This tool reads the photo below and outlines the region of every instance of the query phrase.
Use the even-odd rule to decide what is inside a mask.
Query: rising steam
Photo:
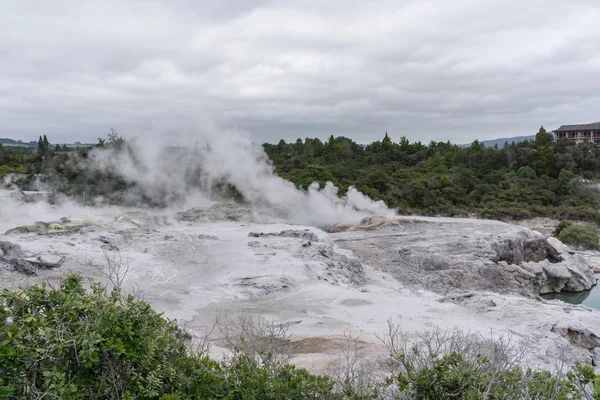
[[[86,162],[86,168],[118,175],[135,187],[128,192],[128,201],[133,200],[137,197],[149,200],[154,203],[172,206],[195,206],[195,202],[217,197],[224,186],[233,185],[243,196],[244,200],[254,209],[304,225],[323,226],[338,223],[357,223],[367,215],[390,215],[395,214],[381,201],[374,201],[351,187],[344,196],[338,198],[338,189],[329,182],[321,190],[316,182],[305,191],[297,189],[294,184],[275,175],[271,163],[261,146],[255,144],[244,134],[229,132],[225,134],[197,138],[199,143],[210,143],[205,147],[170,147],[162,145],[153,140],[143,140],[139,138],[128,141],[125,147],[94,148]]]

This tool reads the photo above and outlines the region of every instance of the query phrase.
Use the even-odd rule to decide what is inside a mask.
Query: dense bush
[[[578,364],[565,374],[540,370],[524,369],[519,366],[528,351],[528,346],[522,343],[514,342],[509,338],[486,337],[479,334],[466,333],[460,330],[442,331],[437,329],[420,333],[412,340],[407,339],[408,335],[400,330],[397,324],[390,323],[388,332],[383,339],[392,357],[387,364],[394,376],[387,381],[396,385],[397,391],[394,398],[410,400],[423,399],[435,400],[460,399],[509,399],[513,400],[546,399],[564,400],[571,399],[600,399],[600,378],[595,374],[593,366]]]
[[[122,295],[118,288],[107,294],[98,284],[86,291],[79,276],[70,276],[56,290],[44,286],[15,291],[4,290],[0,295],[0,399],[160,399],[164,400],[203,399],[262,400],[312,400],[441,399],[596,399],[600,398],[600,381],[592,366],[578,365],[566,375],[521,369],[518,364],[523,350],[502,339],[491,340],[455,331],[448,334],[437,332],[426,333],[413,343],[392,329],[384,341],[388,346],[391,358],[384,363],[391,374],[386,380],[373,379],[374,365],[347,351],[345,362],[332,375],[335,381],[286,364],[274,364],[270,362],[276,354],[259,350],[260,357],[253,356],[261,342],[277,343],[281,337],[240,337],[233,358],[220,362],[211,361],[205,354],[191,350],[191,335],[151,309],[147,303]],[[248,340],[257,340],[252,346]]]
[[[558,238],[560,234],[563,230],[572,225],[567,221],[561,221],[556,227],[553,233],[554,236]]]
[[[579,225],[572,225],[564,227],[558,235],[558,239],[564,243],[569,245],[582,247],[586,249],[596,250],[600,250],[600,239],[596,230],[591,227]]]
[[[226,364],[212,361],[204,355],[190,352],[191,336],[176,325],[151,309],[148,304],[123,295],[116,288],[109,295],[97,284],[86,292],[80,277],[70,276],[55,290],[50,290],[45,286],[19,291],[4,290],[0,296],[0,399],[43,398],[80,399],[201,399],[208,398],[231,399],[333,399],[332,384],[327,378],[313,375],[304,370],[286,366],[272,373],[243,354]]]
[[[551,135],[542,128],[537,134],[545,139],[507,144],[499,148],[485,147],[477,141],[466,147],[460,147],[447,142],[431,142],[427,146],[418,141],[412,143],[404,136],[396,143],[386,134],[383,139],[362,147],[347,137],[331,137],[326,141],[308,138],[291,143],[280,141],[277,145],[263,144],[264,149],[273,162],[277,174],[293,182],[300,188],[307,188],[311,180],[322,183],[328,179],[341,188],[341,195],[351,185],[375,199],[384,200],[388,206],[399,209],[403,213],[411,212],[432,215],[463,215],[474,213],[486,218],[501,219],[522,219],[540,216],[593,221],[600,206],[600,198],[594,183],[581,180],[582,176],[598,177],[600,161],[600,147],[590,143],[575,144],[567,141],[554,142]]]

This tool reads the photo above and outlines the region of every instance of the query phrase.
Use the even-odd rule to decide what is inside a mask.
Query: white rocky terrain
[[[527,364],[550,368],[558,358],[600,365],[600,310],[540,299],[539,294],[564,290],[577,291],[591,288],[596,282],[590,260],[533,230],[500,222],[465,219],[400,217],[368,217],[359,223],[316,227],[296,225],[280,219],[258,218],[247,209],[228,204],[212,204],[182,212],[116,208],[52,207],[40,203],[2,209],[0,224],[0,287],[14,288],[77,273],[92,280],[107,280],[101,270],[108,260],[128,268],[124,287],[139,292],[153,307],[199,331],[211,326],[218,316],[243,312],[289,322],[295,345],[297,364],[319,369],[338,356],[345,331],[356,333],[373,357],[386,353],[376,335],[382,333],[391,318],[409,333],[437,327],[446,329],[457,328],[487,335],[507,335],[529,344]],[[218,332],[213,335],[217,350],[221,343]]]

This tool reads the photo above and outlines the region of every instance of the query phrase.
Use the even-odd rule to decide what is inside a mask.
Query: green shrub
[[[596,250],[600,250],[600,245],[599,241],[600,239],[596,230],[591,227],[579,225],[571,225],[573,226],[568,226],[561,230],[558,236],[559,240],[566,244],[576,246],[580,246],[586,249]]]
[[[542,370],[524,369],[518,365],[526,351],[526,345],[512,342],[510,338],[493,338],[464,332],[459,330],[449,331],[434,330],[419,333],[415,339],[410,339],[392,322],[388,333],[383,339],[389,351],[391,358],[386,364],[393,374],[387,381],[398,388],[398,399],[421,399],[436,400],[459,399],[521,399],[554,399],[558,400],[579,399],[597,399],[600,394],[600,378],[595,372],[593,366],[576,364],[565,374]]]
[[[565,400],[582,398],[580,390],[568,380],[544,371],[523,370],[518,367],[510,369],[498,370],[492,367],[489,360],[484,357],[479,357],[474,360],[466,360],[461,354],[451,353],[440,356],[432,356],[431,366],[418,370],[414,368],[414,364],[408,364],[407,372],[398,374],[397,383],[403,394],[411,399],[445,400],[450,398],[471,399],[480,399],[484,398],[493,399],[551,399]]]
[[[9,174],[22,174],[26,173],[26,170],[24,166],[12,167],[11,167],[4,165],[0,165],[0,177],[2,177]]]
[[[566,376],[545,371],[524,370],[517,365],[521,351],[506,340],[490,340],[459,332],[423,334],[419,342],[411,344],[398,337],[389,344],[391,359],[386,361],[392,375],[384,382],[355,380],[368,371],[358,369],[361,361],[350,355],[339,371],[336,381],[287,364],[273,368],[249,354],[238,350],[230,360],[215,362],[202,354],[190,351],[190,335],[151,309],[147,303],[122,295],[119,288],[108,293],[97,284],[85,290],[80,276],[70,276],[56,289],[50,290],[44,285],[16,291],[4,290],[0,295],[0,399],[148,399],[171,400],[213,399],[234,400],[383,400],[382,393],[394,392],[397,399],[548,399],[600,398],[600,379],[589,365],[576,365]]]
[[[44,285],[17,291],[4,290],[0,295],[0,399],[38,398],[83,399],[283,399],[334,399],[333,384],[328,378],[314,375],[292,366],[284,366],[273,373],[242,354],[229,362],[216,363],[203,355],[190,352],[190,335],[152,309],[146,302],[137,301],[131,296],[123,296],[117,288],[108,295],[100,285],[93,285],[88,292],[83,286],[81,277],[69,276],[57,290],[50,290]]]
[[[4,290],[0,296],[0,374],[3,378],[3,392],[13,398],[23,398],[35,393],[67,399],[118,398],[128,395],[140,398],[156,398],[171,391],[181,389],[185,382],[184,374],[192,362],[187,355],[187,344],[191,338],[174,323],[163,318],[146,303],[134,301],[132,297],[122,297],[118,289],[107,295],[100,285],[94,285],[89,293],[83,287],[81,277],[71,276],[56,290],[47,290],[45,285],[17,292]]]
[[[563,230],[571,225],[569,222],[565,221],[561,221],[556,227],[553,234],[555,237],[559,237],[560,234]]]

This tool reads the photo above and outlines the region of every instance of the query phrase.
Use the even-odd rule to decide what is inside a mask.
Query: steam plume
[[[322,190],[314,183],[305,191],[297,189],[294,184],[275,175],[271,164],[262,147],[253,143],[247,135],[235,132],[225,134],[199,137],[197,143],[210,143],[204,148],[165,147],[152,140],[135,139],[128,142],[127,148],[98,148],[91,152],[87,167],[119,175],[128,182],[135,184],[136,190],[130,192],[130,196],[142,196],[158,203],[177,204],[191,203],[197,199],[215,198],[215,187],[232,184],[253,208],[260,210],[268,210],[269,214],[283,217],[298,224],[321,226],[337,223],[358,223],[365,215],[390,215],[394,213],[381,201],[374,201],[351,187],[343,197],[338,197],[338,189],[329,181]]]

